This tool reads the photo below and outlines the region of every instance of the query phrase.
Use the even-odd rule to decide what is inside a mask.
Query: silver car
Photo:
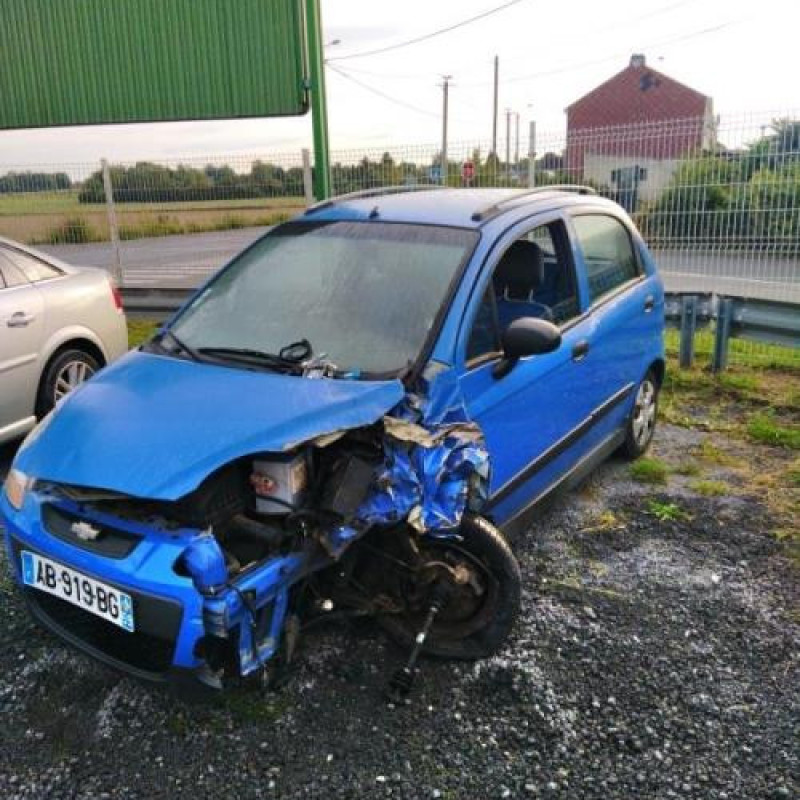
[[[0,237],[0,443],[22,436],[64,396],[106,364],[122,355],[127,350],[127,329],[120,296],[105,270],[73,267],[34,250]]]

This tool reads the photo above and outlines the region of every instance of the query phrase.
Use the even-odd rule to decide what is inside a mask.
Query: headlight
[[[26,475],[20,471],[12,468],[9,472],[5,482],[4,489],[11,506],[18,510],[22,509],[27,492],[32,489],[35,483],[35,479]]]

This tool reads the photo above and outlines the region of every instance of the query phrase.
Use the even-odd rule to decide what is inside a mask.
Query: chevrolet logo
[[[83,541],[95,541],[100,536],[101,530],[95,527],[89,523],[84,521],[73,522],[71,526],[71,531],[79,539]]]

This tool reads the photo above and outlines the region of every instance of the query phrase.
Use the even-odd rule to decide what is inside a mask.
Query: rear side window
[[[0,250],[0,288],[5,287],[9,288],[22,285],[30,285],[24,274],[11,263],[5,256],[8,251]]]
[[[580,215],[572,220],[583,255],[587,271],[591,303],[595,302],[602,297],[628,281],[638,276],[639,272],[631,239],[627,230],[621,222],[613,217],[604,215]]]
[[[28,281],[35,282],[46,280],[61,276],[63,273],[59,270],[27,254],[14,250],[4,250],[3,254],[24,274]]]

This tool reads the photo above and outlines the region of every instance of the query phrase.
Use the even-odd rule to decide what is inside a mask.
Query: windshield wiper
[[[197,349],[200,354],[220,357],[238,361],[242,363],[255,364],[271,369],[287,372],[301,372],[303,368],[303,362],[313,353],[309,341],[304,339],[285,346],[277,353],[271,353],[252,348],[243,348],[223,346],[208,346]]]

